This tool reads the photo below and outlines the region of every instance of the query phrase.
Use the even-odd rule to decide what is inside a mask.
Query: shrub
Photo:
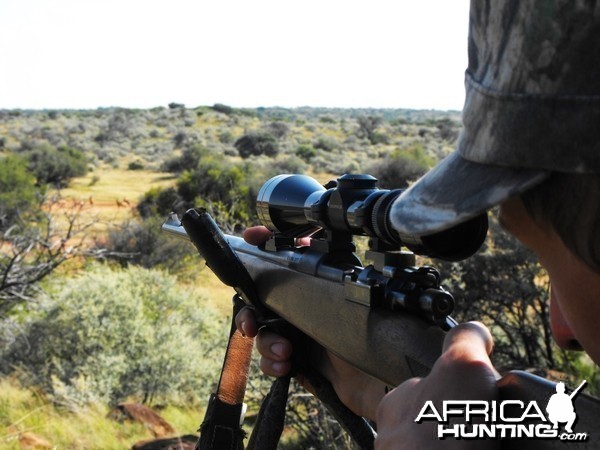
[[[357,122],[359,126],[358,133],[359,137],[368,139],[373,145],[377,144],[381,138],[376,135],[375,130],[380,126],[383,121],[382,117],[376,116],[361,116],[357,118]]]
[[[210,152],[204,147],[200,145],[193,145],[195,146],[186,147],[182,152],[181,156],[171,158],[164,163],[162,167],[162,170],[173,173],[180,173],[186,170],[192,170],[197,167],[201,159],[209,155]]]
[[[284,138],[289,132],[290,130],[289,126],[284,122],[278,121],[274,121],[276,122],[272,122],[268,125],[268,129],[271,134],[277,138],[280,139]]]
[[[177,185],[177,192],[185,204],[189,207],[193,206],[208,207],[210,203],[222,205],[217,209],[222,212],[228,211],[227,217],[221,221],[226,222],[233,226],[237,225],[244,226],[253,215],[254,193],[250,186],[251,181],[248,167],[244,166],[229,164],[215,158],[204,158],[196,169],[184,172]]]
[[[370,139],[370,141],[372,145],[383,144],[389,144],[390,142],[390,138],[386,134],[379,132],[375,131],[377,132],[374,132]]]
[[[300,145],[296,150],[295,152],[296,156],[300,157],[302,159],[307,162],[310,162],[311,159],[315,157],[317,153],[315,148],[309,145]]]
[[[268,169],[265,170],[265,177],[264,181],[273,176],[278,175],[284,173],[297,174],[301,174],[306,171],[307,165],[304,161],[296,156],[291,155],[284,158],[279,159],[273,162],[268,165]]]
[[[378,179],[378,183],[379,187],[388,189],[405,188],[413,181],[417,179],[427,171],[427,167],[423,162],[413,159],[406,155],[402,154],[393,154],[380,161],[375,163],[370,166],[367,171]]]
[[[144,165],[141,161],[137,160],[135,161],[133,161],[128,164],[128,170],[136,171],[137,170],[142,170],[144,169]]]
[[[12,155],[0,158],[0,230],[6,229],[13,224],[19,213],[30,210],[36,202],[35,178],[27,169],[26,161],[18,156]]]
[[[127,270],[112,270],[106,266],[97,265],[81,276],[63,281],[57,285],[50,304],[26,324],[24,332],[2,356],[0,367],[5,369],[12,367],[27,375],[26,380],[40,387],[56,401],[75,408],[91,401],[101,401],[113,404],[127,398],[147,403],[166,402],[195,402],[205,399],[219,369],[220,359],[213,352],[221,346],[215,313],[205,306],[201,308],[188,292],[177,285],[175,278],[158,271],[132,267]]]
[[[218,139],[220,143],[227,144],[229,144],[233,142],[234,138],[233,134],[228,130],[224,130],[226,131],[221,131],[218,135]]]
[[[163,218],[171,212],[178,212],[178,213],[188,205],[177,192],[175,188],[171,187],[167,188],[155,187],[146,192],[137,207],[139,214],[144,218],[148,218],[158,216]]]
[[[50,184],[59,187],[65,187],[70,179],[74,177],[84,175],[87,169],[87,164],[83,152],[72,147],[62,146],[57,149],[47,145],[45,145],[24,153],[28,160],[28,164],[29,170],[35,175],[38,185]]]
[[[264,132],[252,132],[254,133],[249,133],[241,137],[235,141],[234,145],[242,158],[247,158],[251,156],[265,155],[268,156],[275,156],[279,151],[279,149],[276,138],[272,134]]]
[[[195,255],[193,248],[190,244],[171,237],[161,232],[161,226],[168,213],[154,216],[140,222],[126,222],[120,227],[109,232],[108,241],[102,244],[102,248],[106,250],[107,258],[118,261],[123,268],[131,264],[137,265],[147,268],[159,267],[175,271],[185,267],[188,257]]]
[[[313,144],[314,149],[320,149],[326,152],[331,152],[339,148],[340,146],[336,139],[332,137],[324,136],[320,136]]]
[[[176,188],[154,188],[145,193],[144,197],[137,207],[141,216],[145,218],[157,216],[162,220],[170,212],[182,213],[186,210],[193,207],[202,207],[210,210],[219,224],[224,226],[229,231],[249,225],[251,219],[254,215],[254,200],[256,191],[250,165],[234,165],[214,156],[205,156],[193,167],[183,172],[180,177]],[[170,166],[172,168],[180,164],[176,163]],[[128,240],[124,239],[125,245]]]
[[[187,134],[183,131],[179,131],[173,136],[173,140],[175,148],[179,148],[182,147],[185,142],[187,138]]]
[[[438,133],[440,138],[449,142],[455,142],[458,137],[460,128],[460,123],[455,123],[452,119],[448,118],[444,118],[438,120],[435,124],[438,130]]]

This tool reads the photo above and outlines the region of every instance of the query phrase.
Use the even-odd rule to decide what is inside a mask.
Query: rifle
[[[392,228],[388,218],[389,208],[402,191],[376,188],[376,179],[368,175],[345,175],[325,186],[305,175],[279,175],[266,182],[260,190],[257,199],[257,211],[260,222],[274,232],[273,237],[260,247],[252,246],[239,237],[223,235],[206,212],[191,209],[180,218],[172,214],[163,227],[163,231],[192,241],[209,266],[224,283],[234,288],[243,301],[254,308],[260,323],[275,328],[284,322],[362,371],[393,387],[414,376],[426,376],[441,352],[445,332],[457,324],[450,315],[454,307],[454,297],[442,287],[439,272],[431,266],[415,267],[415,254],[453,261],[469,257],[479,249],[487,232],[487,216],[483,214],[443,232],[427,236],[401,236]],[[554,383],[525,372],[513,371],[498,381],[501,399],[524,402],[537,401],[543,407],[555,389]],[[569,443],[570,448],[600,448],[600,431],[596,422],[600,414],[600,401],[582,394],[577,400],[578,428],[587,433],[587,441]],[[520,440],[509,440],[510,448],[547,449],[564,447],[560,440]],[[365,267],[355,254],[354,235],[369,236],[369,249],[365,256],[373,262]],[[296,247],[297,238],[311,236],[310,246]]]

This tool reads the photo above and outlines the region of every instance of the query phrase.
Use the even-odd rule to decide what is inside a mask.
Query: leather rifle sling
[[[212,394],[203,422],[200,428],[201,436],[196,446],[196,450],[238,450],[243,449],[243,441],[245,434],[241,427],[243,408],[243,403],[248,377],[253,345],[253,338],[242,335],[235,326],[235,316],[244,303],[235,295],[233,317],[228,345],[216,393]]]

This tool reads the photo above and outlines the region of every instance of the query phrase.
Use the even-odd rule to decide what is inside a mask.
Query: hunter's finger
[[[444,341],[443,354],[436,362],[430,374],[422,380],[429,389],[437,390],[437,395],[441,398],[451,398],[464,399],[468,398],[485,399],[497,398],[498,394],[496,383],[500,376],[494,367],[489,356],[493,348],[493,340],[490,332],[483,324],[476,322],[468,322],[457,326],[448,332]],[[451,386],[451,390],[447,389]]]
[[[261,356],[270,360],[280,362],[288,362],[292,354],[292,346],[291,342],[280,335],[276,334],[262,328],[256,340],[256,347]]]
[[[243,237],[246,242],[252,245],[259,245],[263,243],[269,239],[273,234],[270,230],[263,226],[248,227],[243,233]]]
[[[261,370],[265,375],[277,377],[285,376],[290,372],[291,368],[291,362],[287,361],[274,361],[267,358],[261,357],[259,365]]]
[[[443,353],[447,355],[452,353],[452,357],[456,359],[473,360],[489,361],[489,356],[493,348],[493,340],[490,331],[482,324],[478,322],[465,322],[451,329],[447,334],[444,340]]]
[[[258,327],[253,313],[251,309],[247,307],[243,307],[240,311],[236,316],[235,319],[236,326],[239,331],[246,336],[255,337],[258,333]]]

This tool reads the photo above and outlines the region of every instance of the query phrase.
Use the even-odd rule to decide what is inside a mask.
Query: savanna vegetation
[[[239,109],[220,104],[191,108],[173,102],[166,107],[143,110],[113,108],[83,111],[0,111],[0,447],[17,449],[22,435],[36,433],[58,448],[130,448],[133,443],[150,436],[144,426],[114,421],[107,413],[122,401],[139,402],[160,410],[180,434],[194,433],[218,373],[228,327],[231,292],[217,282],[190,247],[160,234],[160,224],[170,211],[182,212],[195,205],[207,208],[226,232],[237,233],[256,222],[254,198],[263,182],[279,173],[306,173],[324,183],[344,173],[371,173],[384,188],[404,188],[452,150],[460,130],[460,115],[454,112],[395,110],[346,110],[319,108],[271,108]],[[592,390],[600,391],[600,376],[591,363],[581,356],[565,355],[554,346],[549,333],[547,277],[530,253],[501,231],[491,214],[491,233],[482,251],[464,262],[439,264],[446,285],[457,298],[457,319],[480,319],[491,327],[496,339],[495,361],[499,367],[533,369],[543,374],[568,380],[586,378]],[[311,397],[296,389],[290,403],[285,444],[289,448],[348,448],[348,439]],[[268,384],[255,366],[249,393],[250,410],[255,412]]]

